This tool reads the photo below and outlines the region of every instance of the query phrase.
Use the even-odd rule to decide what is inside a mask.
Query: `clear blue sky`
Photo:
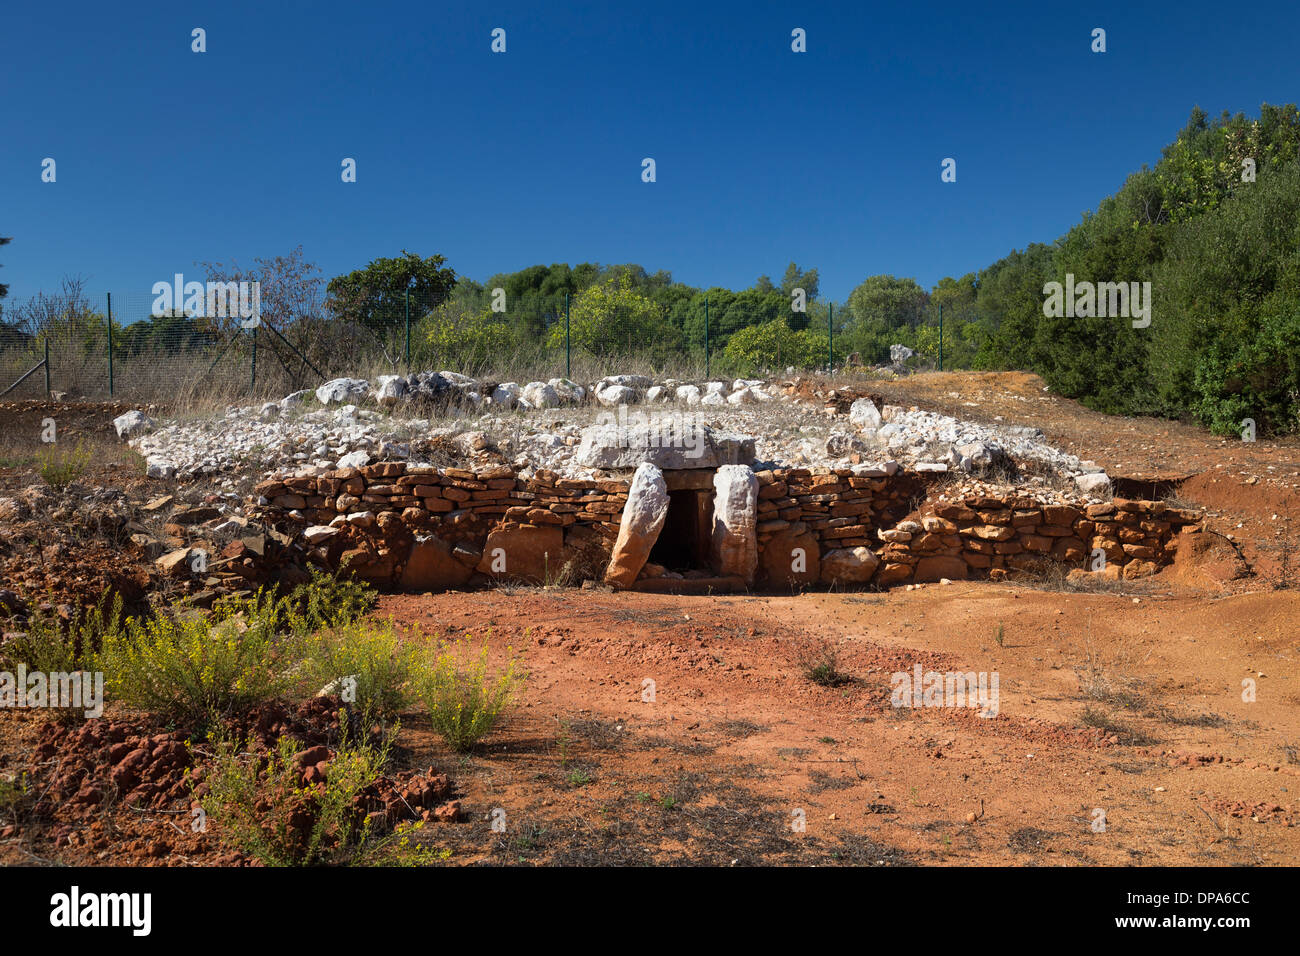
[[[10,3],[0,33],[3,149],[0,153],[0,234],[15,237],[0,253],[12,302],[80,273],[90,290],[141,295],[177,271],[202,281],[196,260],[250,262],[301,245],[327,278],[401,250],[444,255],[458,273],[479,279],[539,262],[637,262],[694,285],[745,288],[763,273],[779,278],[789,260],[820,268],[823,294],[840,301],[868,274],[912,275],[924,284],[983,267],[1013,248],[1056,238],[1173,138],[1196,103],[1213,115],[1300,97],[1300,7],[1293,3],[778,3],[642,2],[90,3]],[[358,183],[340,182],[342,158],[357,159]],[[1090,53],[1090,31],[1106,28],[1108,52]],[[507,30],[507,53],[489,52],[492,28]],[[640,182],[642,157],[657,160],[657,183]],[[190,52],[193,27],[207,29],[207,53]],[[57,183],[40,182],[42,158],[57,160]],[[957,183],[939,181],[944,157],[957,159]],[[808,53],[790,52],[794,27],[806,29]]]

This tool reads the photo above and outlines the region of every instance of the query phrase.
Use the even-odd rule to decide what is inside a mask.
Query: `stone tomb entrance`
[[[650,552],[649,562],[664,566],[668,571],[685,574],[694,571],[711,571],[711,557],[713,513],[713,494],[711,486],[708,490],[686,488],[672,489],[670,483],[668,507],[663,526]]]
[[[715,573],[716,569],[712,553],[714,510],[714,483],[716,468],[665,470],[663,474],[668,500],[663,526],[651,550],[649,561],[664,566],[670,572],[682,573],[699,572]]]
[[[644,462],[633,477],[619,532],[606,575],[606,582],[618,587],[652,590],[677,590],[686,582],[703,587],[733,589],[751,585],[757,561],[756,521],[757,479],[749,466],[728,465],[713,469],[663,470]],[[653,577],[641,576],[647,563],[660,566]]]

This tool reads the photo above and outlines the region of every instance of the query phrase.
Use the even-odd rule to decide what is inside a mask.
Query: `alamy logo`
[[[244,328],[253,328],[260,324],[260,283],[256,281],[199,282],[195,281],[186,282],[182,274],[177,273],[171,283],[161,281],[154,284],[151,291],[155,297],[151,311],[154,317],[163,317],[183,311],[186,316],[212,318],[239,317]]]
[[[150,935],[151,929],[151,893],[82,893],[77,885],[73,885],[68,893],[56,893],[51,898],[50,925],[56,927],[68,928],[85,927],[129,927],[137,937]]]
[[[947,672],[923,671],[921,664],[915,664],[912,673],[896,672],[891,677],[891,703],[895,708],[946,707],[966,707],[978,709],[981,717],[996,717],[999,709],[999,672]]]
[[[1076,284],[1073,273],[1067,273],[1064,285],[1056,281],[1047,282],[1043,288],[1044,296],[1043,313],[1045,317],[1059,318],[1120,317],[1133,319],[1132,328],[1147,328],[1151,322],[1152,293],[1150,281],[1128,283],[1083,281]]]
[[[98,718],[103,713],[103,672],[27,672],[25,665],[19,663],[16,673],[0,670],[0,708],[52,708],[63,709],[82,708],[85,718]]]

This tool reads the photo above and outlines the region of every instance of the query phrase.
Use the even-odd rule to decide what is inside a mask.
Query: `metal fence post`
[[[44,371],[45,387],[47,398],[49,398],[51,393],[50,368],[49,359],[49,341],[47,333],[43,340],[44,344]]]
[[[828,374],[833,372],[833,301],[828,304]]]
[[[108,354],[108,386],[110,399],[114,393],[114,371],[113,348],[113,325],[111,301],[111,291],[107,295],[107,332]]]
[[[257,346],[257,327],[252,328],[252,340],[251,377],[251,385],[250,394],[255,394],[256,384]]]
[[[566,290],[565,297],[565,339],[566,361],[566,379],[571,378],[571,349],[570,326],[570,294]]]
[[[939,302],[939,332],[938,355],[938,370],[943,371],[943,305]]]
[[[706,365],[706,378],[710,377],[710,371],[711,367],[710,360],[709,327],[709,302],[707,296],[704,302],[704,346]]]
[[[409,297],[409,288],[405,290],[404,298],[405,308],[405,360],[408,372],[410,365],[410,320]]]

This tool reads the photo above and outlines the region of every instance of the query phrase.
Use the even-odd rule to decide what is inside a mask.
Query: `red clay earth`
[[[462,823],[429,828],[422,839],[447,851],[449,863],[663,863],[1018,864],[1279,865],[1300,859],[1300,698],[1293,528],[1300,471],[1296,442],[1225,442],[1187,424],[1103,417],[1045,392],[1033,375],[928,374],[892,383],[820,382],[807,392],[864,389],[896,402],[981,420],[1036,425],[1055,443],[1128,479],[1187,478],[1171,493],[1210,512],[1204,543],[1152,578],[1087,592],[1045,582],[967,582],[885,592],[693,597],[541,588],[383,597],[376,612],[413,628],[413,639],[474,635],[500,660],[510,645],[523,653],[530,678],[512,716],[468,758],[447,751],[421,714],[404,715],[398,740],[400,768],[445,768],[456,783]],[[49,825],[0,819],[0,862],[238,863],[215,839],[195,840],[168,816],[132,810],[114,793],[82,820],[62,801]],[[922,668],[999,673],[999,713],[987,720],[969,709],[891,707],[890,675]],[[49,734],[42,716],[0,712],[0,773],[28,767]],[[830,650],[845,681],[829,687],[810,682],[802,671]],[[62,565],[103,571],[90,536],[83,565],[73,541]],[[40,480],[20,468],[0,471],[2,488]],[[107,748],[82,754],[101,781]],[[107,727],[140,720],[109,705]],[[115,483],[111,469],[81,483]]]
[[[223,847],[218,821],[197,832],[191,824],[208,791],[206,780],[211,754],[206,745],[189,742],[181,734],[136,720],[51,721],[18,713],[6,724],[30,750],[26,761],[6,750],[0,757],[0,770],[14,774],[36,798],[22,803],[13,823],[0,824],[0,865],[51,859],[73,866],[103,863],[142,865],[257,865],[250,857]],[[300,743],[301,786],[308,788],[325,783],[334,752],[327,742],[339,740],[339,699],[320,696],[291,708],[277,701],[261,707],[225,728],[231,739],[244,741],[261,753],[287,735]],[[382,778],[360,796],[354,808],[358,818],[369,815],[378,833],[406,821],[453,822],[461,815],[449,778],[429,768],[421,771],[403,770]],[[314,820],[308,808],[289,819],[304,839]]]

